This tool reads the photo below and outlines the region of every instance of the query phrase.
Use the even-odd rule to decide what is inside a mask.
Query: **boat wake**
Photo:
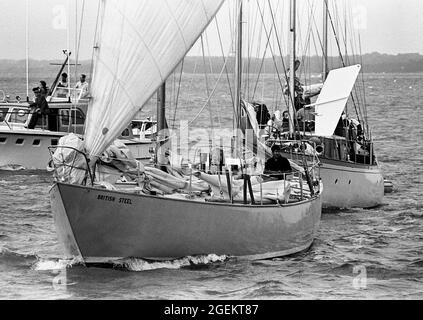
[[[66,269],[75,266],[83,264],[82,260],[77,258],[73,258],[75,259],[61,259],[43,260],[39,260],[32,265],[32,269],[36,271],[54,271]]]
[[[138,272],[143,271],[147,271],[159,269],[179,269],[189,267],[194,267],[207,266],[216,263],[226,262],[230,257],[225,255],[208,254],[210,255],[189,256],[173,260],[165,261],[157,261],[140,259],[132,258],[115,263],[114,268],[122,268],[129,271],[134,271]]]

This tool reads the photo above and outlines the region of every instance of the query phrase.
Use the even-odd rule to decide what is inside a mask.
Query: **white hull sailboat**
[[[260,175],[247,174],[251,168],[240,158],[242,177],[240,181],[229,164],[222,173],[210,174],[193,167],[184,175],[177,177],[166,163],[157,162],[157,168],[142,167],[128,158],[123,161],[133,171],[121,172],[125,179],[115,180],[120,174],[101,174],[104,167],[104,152],[138,110],[132,103],[136,101],[143,105],[170,75],[213,19],[223,2],[214,0],[144,1],[127,0],[123,3],[116,0],[102,1],[101,16],[102,20],[98,46],[95,53],[95,64],[92,88],[93,102],[89,109],[84,142],[78,141],[72,136],[60,140],[53,157],[56,181],[50,192],[53,215],[58,235],[68,257],[79,257],[86,263],[112,263],[124,258],[171,259],[183,256],[213,253],[250,259],[262,259],[294,254],[310,247],[315,237],[320,223],[322,186],[317,175],[316,162],[304,164],[301,170],[282,180],[265,182]],[[241,85],[237,85],[234,107],[240,111]],[[239,7],[238,39],[242,39],[242,0]],[[238,71],[237,84],[241,82],[241,46],[238,46]],[[162,139],[163,115],[158,113],[158,139]],[[160,140],[157,159],[163,159]],[[66,139],[74,141],[73,147],[66,145]],[[135,87],[133,79],[139,79]],[[161,171],[164,166],[169,173]],[[221,191],[214,194],[213,189]]]
[[[340,47],[336,48],[341,57],[340,68],[329,71],[328,62],[328,21],[329,15],[328,0],[323,0],[324,5],[323,52],[324,59],[322,77],[325,84],[303,85],[295,73],[301,64],[300,60],[291,64],[289,77],[286,73],[286,79],[296,96],[297,112],[291,113],[284,119],[278,119],[279,122],[289,122],[299,128],[299,138],[308,139],[314,143],[315,147],[310,149],[308,154],[317,154],[321,162],[321,177],[325,187],[325,191],[323,195],[323,208],[371,208],[382,204],[384,194],[385,184],[381,169],[375,155],[373,142],[370,130],[367,124],[365,96],[365,92],[358,86],[357,80],[361,69],[361,64],[346,66],[347,57],[342,56]],[[286,126],[276,124],[277,122],[270,121],[270,125],[263,122],[261,128],[256,127],[258,138],[263,144],[267,144],[267,139],[287,135]],[[251,111],[250,123],[259,115]],[[291,56],[296,56],[295,50],[296,46],[294,40]],[[334,29],[337,44],[339,47],[339,36]],[[284,156],[290,156],[293,151],[288,149]],[[312,104],[310,98],[318,96],[316,102]],[[355,118],[349,113],[356,112]],[[264,135],[259,129],[264,129]]]
[[[381,204],[384,196],[384,180],[379,166],[373,165],[374,166],[350,163],[337,163],[337,161],[325,160],[321,160],[320,174],[325,190],[323,194],[323,207],[328,209],[333,208],[372,208]]]

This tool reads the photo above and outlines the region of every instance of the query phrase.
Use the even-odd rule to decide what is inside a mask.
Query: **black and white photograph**
[[[423,300],[423,24],[423,1],[411,0],[0,0],[2,10],[0,27],[0,300],[111,300],[166,301],[155,308],[158,317],[195,318],[220,316],[253,317],[264,311],[259,301],[314,300]]]

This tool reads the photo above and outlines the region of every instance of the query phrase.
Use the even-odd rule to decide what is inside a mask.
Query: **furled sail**
[[[316,119],[315,126],[315,134],[319,136],[324,136],[329,137],[333,135],[335,130],[355,83],[361,69],[361,65],[356,65],[348,67],[332,70],[329,74],[325,82],[321,92],[315,104]]]
[[[159,87],[168,77],[191,48],[214,17],[224,0],[103,0],[98,48],[95,53],[93,79],[91,94],[93,98],[89,108],[85,135],[86,147],[91,157],[97,156],[116,138]]]

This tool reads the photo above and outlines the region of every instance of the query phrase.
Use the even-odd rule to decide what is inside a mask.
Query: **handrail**
[[[52,146],[48,147],[50,154],[51,159],[50,163],[53,165],[53,169],[55,173],[55,177],[57,180],[57,169],[56,164],[54,160],[54,155],[55,151],[59,148],[72,150],[76,152],[76,154],[74,157],[73,162],[74,165],[76,158],[77,153],[83,156],[86,163],[86,168],[83,168],[75,167],[72,165],[69,165],[63,162],[61,165],[64,166],[74,169],[85,170],[89,175],[89,177],[91,181],[91,185],[94,186],[94,176],[92,172],[91,171],[89,164],[90,161],[85,153],[75,148],[67,146],[63,146],[57,145],[59,146]]]

